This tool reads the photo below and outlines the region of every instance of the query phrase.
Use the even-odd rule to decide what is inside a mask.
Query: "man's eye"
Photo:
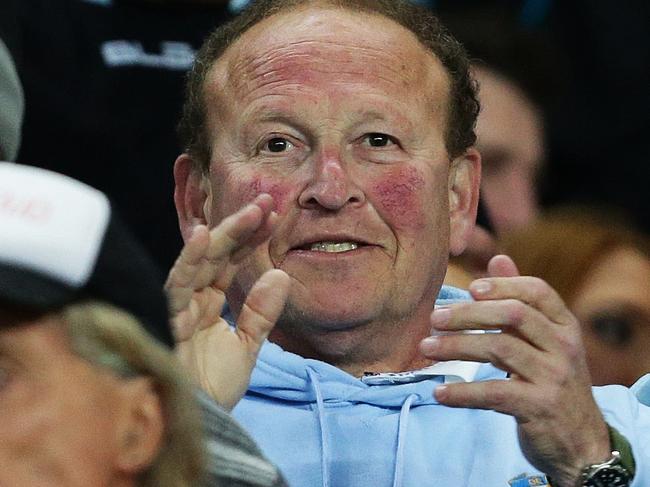
[[[280,137],[276,137],[267,141],[264,148],[270,152],[277,153],[284,152],[288,150],[293,147],[293,144],[286,139]]]
[[[370,133],[365,136],[364,140],[369,146],[374,147],[386,147],[391,145],[395,143],[393,138],[388,135],[380,133]]]
[[[628,316],[612,313],[598,313],[589,319],[592,328],[601,340],[613,346],[621,347],[630,343],[633,337],[633,330],[632,319]]]

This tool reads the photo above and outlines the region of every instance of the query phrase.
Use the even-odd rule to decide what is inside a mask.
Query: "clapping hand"
[[[268,240],[278,216],[273,210],[273,199],[264,193],[236,213],[222,220],[213,230],[203,225],[196,226],[169,274],[165,287],[168,297],[172,323],[175,335],[177,355],[192,377],[206,392],[228,410],[233,408],[245,392],[260,349],[283,309],[290,287],[290,277],[281,270],[273,269],[263,274],[250,290],[240,312],[234,331],[220,315],[225,301],[225,294],[238,268],[239,263],[257,247]]]
[[[531,463],[554,479],[554,486],[575,486],[583,466],[607,460],[611,454],[607,426],[591,392],[591,380],[587,367],[579,324],[557,293],[545,282],[537,278],[519,276],[515,264],[507,256],[495,256],[488,265],[488,277],[473,282],[469,287],[475,301],[435,310],[431,318],[432,327],[438,331],[497,330],[501,333],[467,334],[446,334],[425,339],[421,344],[422,354],[439,361],[457,359],[491,363],[509,373],[509,379],[447,385],[437,388],[435,395],[439,402],[448,406],[488,409],[514,416],[517,422],[521,449]]]

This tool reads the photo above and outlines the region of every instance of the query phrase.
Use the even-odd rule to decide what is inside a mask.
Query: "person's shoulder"
[[[616,428],[626,436],[630,435],[634,436],[642,430],[644,435],[650,434],[650,373],[640,379],[636,384],[631,387],[616,384],[612,384],[592,387],[592,392],[595,400],[608,423]]]
[[[650,372],[640,378],[631,388],[632,391],[640,402],[645,405],[650,407]]]

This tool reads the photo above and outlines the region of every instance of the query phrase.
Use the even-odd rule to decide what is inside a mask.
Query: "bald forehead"
[[[424,96],[436,94],[435,101],[442,103],[446,98],[449,83],[446,71],[436,56],[421,43],[413,33],[390,19],[374,13],[358,12],[339,7],[313,6],[299,8],[271,16],[252,27],[228,48],[212,69],[207,83],[236,90],[266,86],[291,78],[296,84],[295,89],[327,76],[341,83],[353,83],[357,80],[374,81],[378,83],[395,83],[418,90]]]

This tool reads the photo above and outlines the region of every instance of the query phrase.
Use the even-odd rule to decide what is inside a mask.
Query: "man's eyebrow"
[[[360,117],[365,121],[377,121],[375,120],[383,121],[388,119],[391,117],[387,117],[385,113],[382,113],[372,109],[368,110],[365,110],[359,113]]]
[[[265,108],[256,109],[251,111],[252,118],[257,122],[282,122],[290,124],[293,124],[297,122],[293,116],[285,111],[273,108],[263,107]]]
[[[263,107],[261,108],[251,110],[245,117],[249,124],[255,125],[267,123],[273,123],[285,125],[293,128],[301,132],[307,131],[307,126],[293,114],[284,110],[270,107]]]
[[[308,127],[296,115],[289,111],[273,107],[253,108],[245,117],[256,124],[269,122],[286,124],[301,131],[307,131]],[[409,121],[408,117],[396,110],[389,112],[383,112],[372,108],[350,111],[352,123],[351,127],[357,127],[370,122],[385,122],[402,124],[411,129],[413,124]]]
[[[356,126],[371,122],[387,122],[391,124],[398,124],[410,130],[413,128],[413,124],[406,115],[396,108],[390,111],[379,111],[371,108],[359,112],[354,124]]]

